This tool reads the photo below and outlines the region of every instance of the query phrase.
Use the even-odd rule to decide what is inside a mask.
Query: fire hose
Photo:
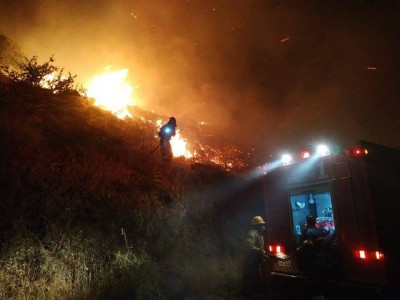
[[[160,144],[158,144],[144,159],[142,160],[147,160],[160,146]]]
[[[161,143],[159,144],[143,159],[144,161],[148,159],[156,150],[160,147]],[[163,141],[165,142],[166,140],[165,139],[161,139],[161,142]],[[168,140],[167,141],[168,143]]]

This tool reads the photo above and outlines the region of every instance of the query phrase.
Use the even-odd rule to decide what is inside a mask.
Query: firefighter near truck
[[[334,234],[334,238],[330,245],[325,265],[325,282],[337,287],[350,285],[362,289],[368,288],[378,294],[398,296],[400,287],[399,273],[400,261],[399,237],[400,221],[400,150],[386,147],[365,141],[360,141],[354,146],[342,151],[331,152],[328,147],[322,146],[315,151],[311,148],[293,152],[265,165],[262,178],[264,193],[265,214],[267,221],[268,251],[287,258],[283,261],[273,261],[270,270],[271,278],[281,282],[307,282],[309,276],[304,273],[305,268],[301,253],[302,243],[302,233],[305,228],[305,220],[308,215],[313,215],[316,220],[316,226]]]

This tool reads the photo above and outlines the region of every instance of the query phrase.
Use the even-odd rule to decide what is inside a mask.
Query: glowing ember
[[[125,82],[128,73],[128,69],[124,69],[120,71],[108,72],[98,75],[94,75],[93,79],[89,85],[87,91],[87,95],[95,99],[95,105],[112,112],[119,118],[123,119],[128,116],[132,117],[127,108],[129,106],[133,106],[133,99],[132,97],[133,87]]]

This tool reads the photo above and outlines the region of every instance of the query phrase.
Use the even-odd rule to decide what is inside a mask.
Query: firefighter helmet
[[[171,117],[168,122],[170,124],[174,124],[172,125],[177,126],[176,119],[175,117]]]
[[[256,216],[252,218],[251,223],[252,226],[257,225],[262,225],[266,224],[266,223],[261,216]]]

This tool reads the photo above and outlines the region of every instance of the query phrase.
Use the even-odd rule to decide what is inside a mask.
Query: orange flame
[[[129,106],[133,106],[135,102],[132,95],[134,88],[125,81],[128,73],[128,69],[124,69],[119,71],[107,71],[99,75],[94,75],[92,80],[88,86],[87,92],[87,96],[95,99],[94,105],[98,106],[115,114],[118,118],[123,119],[132,116],[128,109]],[[193,159],[199,159],[203,160],[204,154],[199,158],[195,150],[191,151],[188,150],[189,144],[186,139],[182,137],[179,129],[178,129],[175,136],[170,139],[173,155],[175,157],[183,157]],[[206,155],[210,161],[212,161],[217,164],[226,165],[227,167],[231,167],[233,163],[227,162],[223,163],[218,153],[213,153],[216,155]],[[156,120],[156,126],[160,128],[162,125],[162,120]],[[138,116],[143,122],[153,122],[145,119],[141,116]],[[208,125],[203,120],[199,125]]]
[[[185,156],[183,157],[189,158],[193,157],[193,155],[187,148],[187,141],[180,136],[180,133],[178,129],[175,136],[171,138],[171,144],[173,155],[176,157]]]
[[[180,157],[182,156],[186,158],[192,158],[193,156],[192,152],[190,152],[187,148],[187,141],[180,135],[180,131],[179,129],[176,131],[176,135],[172,137],[170,142],[174,158],[175,157]],[[160,119],[156,121],[156,125],[159,127],[163,126],[162,125],[162,120]]]
[[[41,81],[39,82],[41,83],[39,83],[42,88],[49,89],[51,88],[51,84],[50,83],[55,79],[56,75],[55,73],[53,73],[45,75]]]
[[[95,75],[88,87],[87,91],[87,95],[95,99],[94,105],[110,111],[115,114],[118,118],[123,119],[126,117],[133,117],[128,110],[128,106],[133,106],[134,102],[132,95],[133,87],[125,82],[128,73],[128,69],[122,69],[124,70],[110,72],[106,72],[100,75]]]

